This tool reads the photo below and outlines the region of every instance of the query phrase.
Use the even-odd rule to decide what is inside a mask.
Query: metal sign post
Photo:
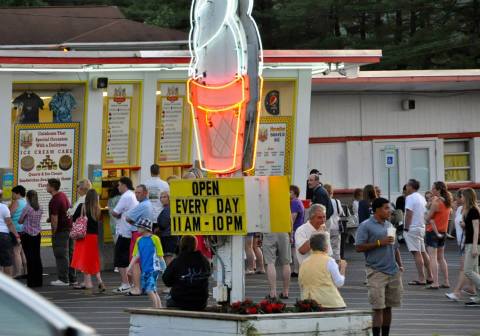
[[[388,188],[388,199],[390,202],[391,198],[391,168],[395,167],[396,163],[396,150],[394,146],[386,146],[384,151],[385,153],[385,167],[387,168]]]

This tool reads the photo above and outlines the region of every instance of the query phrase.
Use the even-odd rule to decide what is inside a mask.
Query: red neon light
[[[244,75],[222,85],[204,85],[191,78],[188,82],[188,101],[190,105],[193,118],[197,149],[200,159],[201,168],[210,172],[225,174],[241,169],[243,153],[245,120],[246,116],[246,107],[250,98],[248,85],[249,81],[248,76]]]

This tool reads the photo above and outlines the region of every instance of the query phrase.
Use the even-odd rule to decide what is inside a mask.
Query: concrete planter
[[[164,335],[175,336],[200,336],[233,335],[258,336],[263,335],[329,335],[333,336],[348,335],[359,335],[366,336],[370,335],[371,321],[371,311],[343,311],[304,313],[268,314],[260,315],[242,315],[206,312],[194,312],[165,309],[129,309],[130,317],[130,328],[129,335],[134,336]]]

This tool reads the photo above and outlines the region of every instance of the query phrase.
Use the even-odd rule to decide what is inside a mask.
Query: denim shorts
[[[12,266],[12,257],[13,247],[11,238],[9,234],[10,233],[0,233],[0,266],[3,267],[7,267]]]
[[[142,290],[146,293],[152,292],[156,292],[157,290],[157,280],[159,275],[159,271],[155,271],[151,272],[142,272],[141,277],[141,286]]]
[[[446,235],[444,232],[442,238],[438,238],[434,232],[432,231],[430,232],[426,232],[425,239],[426,245],[433,248],[441,248],[445,246],[446,236]]]

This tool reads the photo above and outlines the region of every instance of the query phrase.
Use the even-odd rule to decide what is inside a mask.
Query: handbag
[[[77,240],[85,238],[87,231],[87,227],[88,219],[85,213],[85,206],[86,205],[82,204],[81,212],[80,216],[76,219],[72,226],[72,228],[70,232],[70,238],[74,240]]]

